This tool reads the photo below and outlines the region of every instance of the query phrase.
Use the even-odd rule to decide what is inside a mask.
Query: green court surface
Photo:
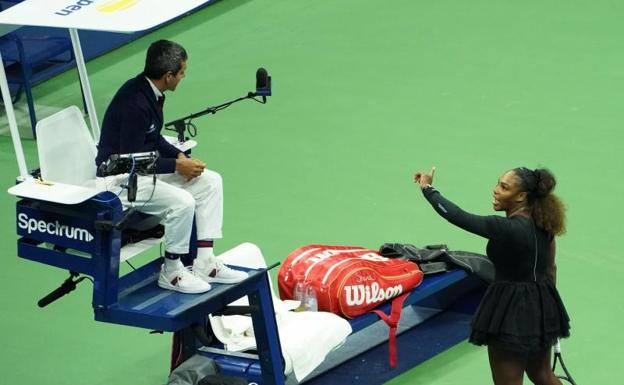
[[[294,248],[311,243],[359,245],[375,248],[387,241],[418,244],[447,243],[451,248],[482,252],[486,241],[449,225],[434,213],[411,180],[415,171],[437,166],[435,185],[450,199],[468,211],[491,214],[491,192],[500,173],[519,165],[549,167],[559,179],[557,191],[568,207],[568,233],[558,241],[558,287],[572,319],[572,337],[561,344],[567,365],[580,385],[609,384],[621,379],[624,335],[616,330],[624,318],[622,245],[624,121],[624,3],[609,0],[435,1],[223,0],[87,64],[100,122],[110,98],[122,83],[142,70],[145,50],[152,41],[163,38],[179,41],[189,52],[187,77],[164,105],[167,121],[243,95],[254,87],[256,68],[265,66],[273,78],[273,95],[265,106],[253,102],[239,103],[217,114],[196,119],[199,146],[192,153],[223,175],[225,186],[225,238],[215,246],[221,252],[243,242],[257,243],[269,262],[280,261]],[[41,310],[35,302],[63,282],[67,272],[16,258],[14,197],[4,192],[0,196],[0,242],[3,252],[0,273],[0,358],[3,384],[159,385],[167,381],[171,335],[151,335],[145,330],[94,322],[89,282],[82,283],[75,292]],[[486,350],[464,342],[391,381],[390,385],[424,384],[435,385],[491,384]],[[36,103],[60,108],[81,103],[76,71],[70,71],[34,88]],[[19,174],[10,138],[0,136],[0,181],[5,191]],[[29,169],[37,166],[35,141],[23,141]]]

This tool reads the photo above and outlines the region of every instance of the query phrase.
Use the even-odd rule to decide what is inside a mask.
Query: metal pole
[[[97,143],[99,140],[100,131],[92,94],[85,63],[81,47],[77,29],[71,27],[69,30],[71,38],[79,76],[87,106],[87,112],[90,119],[92,132],[94,141]]]
[[[4,101],[7,118],[11,134],[18,165],[20,176],[24,179],[28,177],[28,173],[21,141],[15,117],[15,115],[7,79],[2,59],[1,52],[0,55],[0,85],[2,96]]]

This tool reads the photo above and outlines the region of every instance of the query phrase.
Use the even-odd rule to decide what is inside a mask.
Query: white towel
[[[329,352],[341,345],[352,330],[348,321],[332,313],[324,312],[295,312],[289,311],[298,307],[299,302],[290,300],[282,301],[273,294],[273,300],[279,336],[286,367],[285,374],[294,373],[297,381],[301,381],[317,367],[325,358]],[[225,345],[227,350],[238,351],[248,350],[256,347],[251,317],[243,316],[222,316],[216,317],[210,316],[210,322],[216,337]],[[259,248],[251,243],[244,243],[220,255],[224,263],[252,268],[266,268],[266,262]],[[246,297],[235,301],[232,305],[244,305],[249,304]]]
[[[285,312],[276,316],[282,349],[290,359],[295,377],[300,382],[324,361],[325,357],[334,349],[342,345],[347,337],[353,331],[348,321],[332,313],[326,312]]]

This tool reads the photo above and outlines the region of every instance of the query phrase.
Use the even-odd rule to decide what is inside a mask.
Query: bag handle
[[[397,354],[396,335],[399,322],[401,315],[403,304],[410,292],[406,292],[392,300],[390,314],[390,316],[380,310],[372,310],[372,312],[378,315],[389,327],[389,361],[391,368],[395,368],[397,364]]]

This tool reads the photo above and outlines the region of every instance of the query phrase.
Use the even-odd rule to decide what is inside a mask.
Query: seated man
[[[200,160],[188,158],[185,154],[162,138],[164,91],[174,91],[184,77],[187,66],[187,54],[184,48],[178,44],[167,40],[159,40],[150,45],[146,57],[145,69],[142,73],[126,82],[116,93],[106,111],[103,122],[96,160],[96,167],[106,161],[111,154],[137,153],[157,150],[160,154],[156,167],[157,179],[147,176],[138,176],[135,208],[142,213],[160,216],[165,229],[165,262],[161,269],[158,283],[160,287],[185,293],[200,293],[210,290],[210,282],[229,283],[239,282],[248,277],[246,273],[228,268],[213,254],[213,240],[222,237],[223,204],[222,178],[218,173],[208,170]],[[183,255],[188,254],[194,215],[196,219],[198,246],[198,255],[194,262],[192,271],[186,268],[179,259]],[[122,184],[127,183],[128,173],[103,178],[100,174],[97,183],[108,190],[119,191]],[[125,208],[130,206],[125,189],[119,196]]]

